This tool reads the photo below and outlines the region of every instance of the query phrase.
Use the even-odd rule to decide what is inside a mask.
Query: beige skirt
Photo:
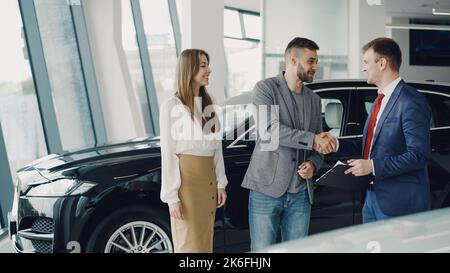
[[[172,237],[174,244],[174,250],[176,253],[213,252],[213,243],[214,227],[217,198],[216,178],[213,157],[208,157],[188,155],[179,155],[179,162],[181,178],[181,185],[179,191],[179,197],[183,208],[184,220],[178,220],[171,218],[171,225]]]

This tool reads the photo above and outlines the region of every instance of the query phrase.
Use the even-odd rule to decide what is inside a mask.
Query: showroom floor
[[[5,235],[7,236],[2,236],[2,238],[0,240],[0,253],[14,253],[10,244],[10,241],[7,234]]]

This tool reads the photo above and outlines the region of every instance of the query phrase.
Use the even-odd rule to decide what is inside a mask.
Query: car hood
[[[44,157],[38,159],[25,166],[17,171],[17,176],[20,188],[24,190],[29,185],[33,185],[45,183],[62,178],[73,177],[71,174],[76,173],[76,170],[83,166],[94,165],[98,162],[107,162],[118,163],[134,157],[145,157],[153,154],[159,157],[160,151],[159,137],[142,141],[133,141],[74,151],[63,154],[50,154]]]

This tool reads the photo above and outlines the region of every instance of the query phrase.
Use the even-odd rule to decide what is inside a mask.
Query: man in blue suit
[[[408,85],[401,79],[399,72],[401,61],[401,50],[396,42],[388,38],[378,38],[364,45],[363,71],[367,73],[369,84],[375,84],[379,89],[377,98],[365,125],[362,142],[346,142],[342,139],[336,148],[339,153],[350,155],[362,153],[362,159],[353,159],[348,161],[351,167],[345,173],[350,175],[361,176],[373,174],[374,178],[367,191],[363,211],[363,223],[371,222],[397,216],[424,211],[430,209],[430,190],[427,165],[430,154],[430,130],[431,110],[424,96],[414,88]],[[320,146],[315,148],[320,151]]]

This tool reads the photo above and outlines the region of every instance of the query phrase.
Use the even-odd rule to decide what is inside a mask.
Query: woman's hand
[[[182,206],[181,203],[182,202],[175,202],[177,203],[170,204],[169,207],[170,216],[175,219],[179,220],[183,220],[184,219]]]
[[[227,198],[227,196],[226,192],[224,188],[218,188],[217,191],[217,208],[218,208],[222,207],[225,203]]]

